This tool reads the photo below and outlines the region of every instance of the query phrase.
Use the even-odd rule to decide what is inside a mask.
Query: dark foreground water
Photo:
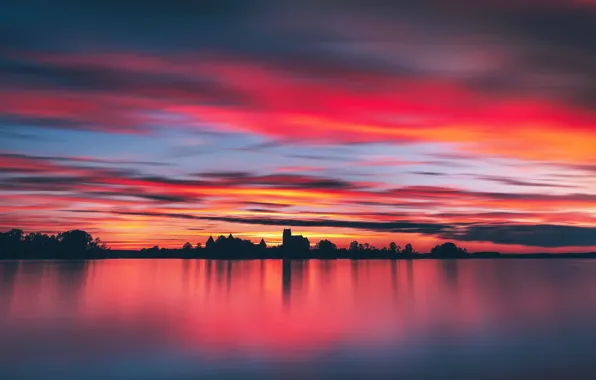
[[[309,261],[284,264],[280,261],[138,260],[112,260],[91,262],[0,262],[0,379],[162,379],[241,378],[301,379],[320,378],[527,378],[596,379],[596,261],[564,260],[375,261]]]

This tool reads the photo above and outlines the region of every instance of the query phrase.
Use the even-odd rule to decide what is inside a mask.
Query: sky
[[[178,247],[188,240],[193,244],[223,234],[279,245],[283,227],[308,236],[313,243],[326,238],[346,247],[353,239],[380,247],[394,241],[402,246],[409,242],[421,252],[449,239],[473,251],[530,252],[563,252],[596,250],[596,7],[596,2],[585,0],[450,1],[314,0],[120,1],[24,0],[3,6],[0,19],[0,228],[55,233],[75,228],[87,230],[113,248]]]

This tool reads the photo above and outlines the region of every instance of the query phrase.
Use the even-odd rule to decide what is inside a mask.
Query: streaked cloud
[[[0,226],[50,230],[72,226],[92,228],[106,241],[134,247],[148,233],[167,244],[194,231],[206,234],[211,229],[257,235],[286,223],[313,233],[341,227],[345,240],[361,236],[378,242],[404,232],[425,245],[446,237],[468,242],[486,241],[498,246],[537,246],[544,237],[543,247],[593,246],[587,235],[596,225],[596,183],[593,178],[596,140],[596,42],[596,8],[592,1],[450,1],[341,1],[176,1],[139,4],[129,1],[89,1],[83,6],[67,0],[54,1],[51,7],[39,0],[27,0],[5,6],[0,17],[0,137],[0,204],[5,211]],[[393,230],[397,219],[425,228]],[[211,219],[186,218],[179,215],[208,215]],[[440,225],[460,228],[447,235]],[[63,210],[89,210],[88,215]],[[544,236],[559,236],[558,243]]]

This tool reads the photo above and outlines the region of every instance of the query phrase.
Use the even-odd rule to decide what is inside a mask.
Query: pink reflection
[[[2,327],[32,333],[38,330],[45,333],[67,322],[69,329],[84,332],[79,338],[82,342],[107,335],[123,344],[145,342],[218,355],[233,352],[260,352],[283,357],[299,353],[310,354],[344,345],[404,346],[441,337],[459,340],[490,330],[513,333],[527,325],[548,327],[571,315],[594,313],[595,306],[584,301],[595,297],[596,277],[591,274],[596,268],[590,263],[581,265],[572,261],[559,262],[534,260],[492,261],[301,261],[286,263],[280,261],[136,260],[109,260],[86,263],[3,263],[0,295]]]

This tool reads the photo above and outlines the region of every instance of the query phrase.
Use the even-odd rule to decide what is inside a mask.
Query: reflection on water
[[[201,375],[211,377],[295,378],[332,377],[339,375],[390,377],[402,374],[409,378],[449,378],[455,376],[524,378],[531,375],[567,378],[596,378],[593,361],[596,351],[596,262],[575,260],[361,261],[312,261],[116,260],[86,262],[0,262],[0,378],[36,379],[41,378],[91,379],[116,378],[183,379]]]

